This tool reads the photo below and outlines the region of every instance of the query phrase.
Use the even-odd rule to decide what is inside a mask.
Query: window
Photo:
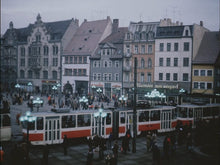
[[[82,57],[79,57],[79,64],[82,64]]]
[[[20,78],[25,78],[25,74],[24,70],[20,70]]]
[[[119,61],[115,61],[115,67],[118,68],[119,66]]]
[[[48,71],[43,71],[43,77],[44,79],[48,79]]]
[[[103,55],[105,55],[105,49],[103,49],[102,52]]]
[[[77,69],[73,69],[73,76],[77,76]]]
[[[167,43],[167,51],[171,51],[171,43]]]
[[[82,69],[78,69],[78,76],[81,76],[82,74]]]
[[[68,57],[65,57],[65,63],[68,64]]]
[[[43,117],[37,117],[37,121],[36,119],[37,125],[37,130],[43,130],[44,123],[43,122]]]
[[[111,50],[107,49],[107,55],[110,55],[110,51]]]
[[[127,40],[130,40],[130,35],[131,34],[127,33]]]
[[[86,76],[86,69],[82,69],[83,73],[82,72],[83,76]]]
[[[58,53],[58,46],[57,45],[53,45],[53,55],[57,55]]]
[[[134,48],[136,55],[138,52],[138,45],[135,45],[135,50]]]
[[[77,126],[80,127],[90,126],[91,124],[91,115],[89,114],[85,114],[83,115],[78,115],[77,118]]]
[[[72,69],[65,69],[65,76],[72,76]]]
[[[166,73],[166,80],[169,81],[170,81],[170,73]]]
[[[159,58],[159,66],[163,66],[163,58]]]
[[[87,57],[83,57],[83,63],[86,64],[87,62]]]
[[[52,71],[52,75],[53,79],[57,79],[57,71]],[[72,70],[70,71],[72,72]],[[70,74],[72,75],[72,73]]]
[[[184,42],[184,51],[189,51],[189,42]]]
[[[44,55],[48,55],[49,54],[49,50],[48,46],[44,46],[43,51],[44,49]]]
[[[126,45],[126,52],[129,53],[130,53],[130,45]]]
[[[53,58],[53,66],[58,66],[58,58]]]
[[[139,113],[138,117],[139,115],[139,122],[148,122],[149,120],[149,111],[140,111],[137,113]]]
[[[145,60],[143,59],[141,59],[141,68],[143,69],[145,66]]]
[[[183,81],[188,81],[188,73],[183,73]]]
[[[164,50],[164,43],[160,43],[160,47],[159,50],[162,51]]]
[[[96,80],[97,78],[97,76],[94,72],[93,76],[93,80]]]
[[[109,67],[112,67],[112,61],[109,61]]]
[[[40,72],[38,71],[35,72],[36,79],[39,79],[40,77]]]
[[[159,73],[159,80],[163,80],[163,73]]]
[[[150,55],[153,51],[152,45],[148,45],[148,52]]]
[[[148,68],[152,68],[152,61],[150,57],[148,60]]]
[[[112,74],[109,74],[109,81],[112,81]]]
[[[199,76],[199,70],[194,70],[194,76]]]
[[[77,64],[77,56],[75,56],[74,59],[74,64]]]
[[[115,81],[119,81],[119,74],[117,72],[115,75]]]
[[[107,80],[108,76],[107,78],[107,73],[105,73],[104,76],[104,80],[107,81],[108,79]]]
[[[111,113],[107,113],[106,120],[106,125],[111,125]]]
[[[189,35],[189,31],[187,29],[185,32],[185,36],[188,36]]]
[[[194,82],[193,85],[194,89],[198,89],[198,82]]]
[[[36,42],[40,42],[41,40],[41,35],[37,34],[39,35],[36,35]]]
[[[204,82],[200,82],[200,89],[205,89],[205,83]]]
[[[212,76],[212,70],[207,70],[207,76]]]
[[[177,67],[178,65],[178,58],[174,58],[174,66]]]
[[[141,75],[140,80],[142,84],[144,81],[144,73],[141,73]]]
[[[189,65],[189,58],[183,58],[183,65],[184,67],[188,67]]]
[[[48,58],[44,58],[43,61],[43,66],[48,66]]]
[[[120,124],[125,124],[125,112],[120,112]]]
[[[73,57],[71,55],[69,63],[72,64],[73,64]]]
[[[20,49],[21,53],[20,51],[21,55],[21,56],[25,56],[25,49],[26,48],[22,47]]]
[[[28,72],[28,78],[33,78],[33,73],[30,69]]]
[[[173,81],[177,81],[178,79],[178,74],[177,73],[173,73]]]
[[[145,45],[141,45],[141,53],[144,54],[145,52]]]
[[[150,120],[152,121],[156,121],[160,120],[160,111],[158,110],[154,110],[156,111],[151,111],[150,116]]]
[[[107,61],[104,61],[104,67],[107,68],[108,66],[108,65]]]
[[[170,58],[167,58],[166,61],[166,66],[170,66]]]
[[[76,115],[67,115],[69,116],[65,115],[67,116],[62,116],[62,128],[71,128],[76,127]]]
[[[20,66],[25,66],[25,59],[20,59]]]
[[[147,76],[147,82],[152,82],[152,77],[151,73],[148,73]]]
[[[212,83],[207,83],[207,89],[212,89]]]
[[[205,76],[205,72],[207,71],[203,70],[200,70],[200,76]]]
[[[174,51],[178,51],[178,43],[174,43]]]
[[[129,73],[126,72],[125,75],[125,82],[128,82],[129,80]]]

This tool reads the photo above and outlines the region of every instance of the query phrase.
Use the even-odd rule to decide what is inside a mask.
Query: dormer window
[[[127,40],[130,40],[130,33],[127,33]]]
[[[41,40],[41,35],[39,34],[37,35],[36,36],[36,42],[40,42]]]
[[[188,36],[189,35],[189,31],[187,29],[185,32],[185,36]]]

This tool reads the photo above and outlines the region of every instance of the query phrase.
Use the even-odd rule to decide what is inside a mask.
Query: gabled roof
[[[98,45],[100,41],[104,31],[105,31],[110,19],[106,18],[108,19],[103,20],[91,21],[84,21],[78,29],[70,42],[64,51],[64,55],[91,55],[94,51]]]
[[[193,26],[191,25],[185,25],[183,26],[166,26],[158,27],[157,30],[156,34],[156,38],[168,38],[179,37],[183,37],[183,32],[185,27],[188,26],[189,26],[190,34],[193,34]]]
[[[217,60],[219,55],[220,55],[220,47],[219,32],[205,32],[205,33],[203,37],[197,54],[194,60],[193,59],[193,64],[215,64]]]
[[[51,36],[51,40],[60,40],[63,36],[68,27],[71,22],[71,20],[66,20],[64,21],[48,22],[44,22],[43,25],[45,25],[47,31]],[[6,33],[4,34],[4,38],[7,38],[10,32],[14,31],[17,37],[17,41],[20,42],[27,42],[27,37],[31,34],[32,30],[33,29],[35,25],[33,24],[29,24],[29,26],[24,28],[20,28],[16,29],[16,28],[11,29],[7,29]]]

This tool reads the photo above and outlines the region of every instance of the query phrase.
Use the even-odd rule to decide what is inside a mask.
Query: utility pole
[[[137,85],[137,57],[135,57],[134,68],[134,91],[133,106],[133,140],[132,144],[133,144],[132,152],[135,153],[136,153],[136,144],[137,128],[137,116],[136,112],[137,114],[136,109],[136,101]]]

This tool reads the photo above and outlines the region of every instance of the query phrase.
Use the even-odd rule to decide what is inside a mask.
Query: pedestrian
[[[44,147],[43,154],[43,165],[48,165],[48,158],[49,152],[48,145],[47,143]]]
[[[67,149],[68,143],[68,139],[66,135],[64,135],[63,143],[64,151],[64,155],[67,155]]]
[[[112,143],[113,137],[112,132],[110,132],[108,140],[108,149],[111,149],[112,145]]]
[[[158,144],[154,142],[152,146],[152,150],[153,152],[152,157],[153,155],[153,164],[160,165],[160,151],[157,145]]]
[[[148,153],[150,150],[151,152],[151,143],[152,137],[150,132],[148,132],[146,138],[146,143]]]
[[[0,146],[0,162],[2,165],[4,158],[4,152],[2,146]]]
[[[115,141],[112,151],[113,149],[114,160],[114,164],[117,165],[118,154],[118,150],[119,148],[117,140]]]
[[[93,152],[92,148],[89,148],[89,151],[87,155],[87,163],[85,164],[89,165],[92,165],[93,161]]]

